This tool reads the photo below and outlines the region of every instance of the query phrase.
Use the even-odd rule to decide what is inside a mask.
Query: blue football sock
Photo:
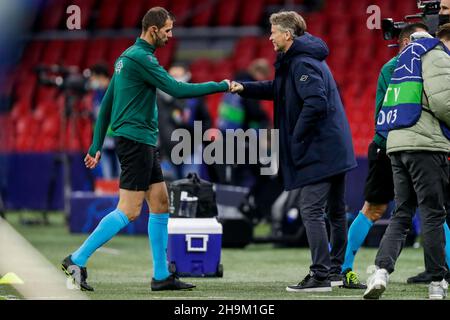
[[[445,246],[446,260],[447,265],[450,269],[450,230],[448,225],[445,221],[444,226],[444,228],[446,244]]]
[[[363,243],[369,231],[373,224],[373,222],[369,219],[360,211],[358,215],[353,222],[350,227],[348,233],[348,241],[346,250],[344,263],[342,267],[343,271],[347,269],[353,269],[353,265],[356,253],[359,249]]]
[[[153,278],[157,280],[162,280],[167,278],[170,274],[168,270],[167,258],[168,230],[168,224],[169,214],[153,214],[151,213],[149,218],[148,227],[148,231],[151,249],[152,249],[153,263],[154,274]]]
[[[85,267],[87,261],[92,254],[100,247],[107,242],[120,231],[124,227],[129,224],[129,220],[127,216],[122,212],[118,208],[104,217],[100,222],[96,228],[77,251],[74,252],[71,257],[72,261],[78,266]]]

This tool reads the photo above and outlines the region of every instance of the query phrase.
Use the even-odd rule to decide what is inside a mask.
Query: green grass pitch
[[[112,239],[105,247],[94,254],[88,263],[89,283],[95,287],[95,292],[86,293],[90,299],[138,299],[170,299],[174,300],[221,299],[229,300],[238,299],[260,300],[269,299],[319,299],[358,300],[362,299],[363,290],[354,290],[335,288],[330,293],[289,293],[285,291],[285,286],[296,283],[307,274],[310,261],[310,254],[308,248],[275,248],[270,244],[252,244],[243,249],[222,249],[222,263],[224,267],[224,278],[184,278],[198,286],[195,290],[184,292],[175,291],[151,292],[150,287],[152,265],[147,236],[125,236],[120,235]],[[50,215],[51,226],[26,226],[19,224],[18,213],[7,213],[7,221],[52,263],[57,266],[66,255],[76,250],[86,237],[86,234],[69,234],[61,213],[54,213]],[[406,278],[423,271],[423,249],[405,248],[396,264],[396,270],[392,275],[387,289],[382,298],[392,300],[427,299],[427,285],[406,285]],[[368,276],[366,270],[368,266],[372,265],[376,254],[376,249],[363,247],[358,254],[355,263],[355,270],[364,282]],[[21,298],[19,294],[10,286],[0,284],[0,299],[13,298]],[[255,233],[262,236],[268,229],[267,225],[257,226]]]

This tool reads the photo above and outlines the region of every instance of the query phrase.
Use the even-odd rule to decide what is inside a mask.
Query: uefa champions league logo
[[[120,74],[122,67],[123,69],[123,64],[122,60],[119,60],[116,65],[115,68],[115,72],[118,74]]]

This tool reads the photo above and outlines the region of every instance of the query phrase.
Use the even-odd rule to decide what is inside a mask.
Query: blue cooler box
[[[223,277],[223,267],[220,263],[222,238],[222,225],[218,222],[216,218],[170,218],[168,225],[168,233],[169,233],[167,253],[170,271],[182,277]]]

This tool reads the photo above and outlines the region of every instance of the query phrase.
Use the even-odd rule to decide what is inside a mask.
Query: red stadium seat
[[[92,11],[95,4],[96,0],[71,0],[67,5],[67,6],[72,5],[76,5],[80,7],[81,15],[80,19],[81,29],[87,29],[89,25],[89,21],[92,15]]]
[[[198,4],[197,3],[194,9],[196,13],[192,18],[192,25],[193,27],[204,26],[208,26],[210,23],[213,13],[215,9],[214,4],[213,2],[203,1]]]
[[[31,73],[32,74],[28,74],[24,77],[22,77],[16,81],[15,87],[14,90],[14,97],[18,100],[24,100],[29,101],[31,102],[33,98],[36,86],[37,80],[37,78],[35,74]]]
[[[129,47],[134,43],[134,39],[130,38],[119,38],[111,41],[111,46],[108,52],[107,61],[109,64],[112,69],[114,67],[113,66],[118,57]]]
[[[272,65],[275,62],[276,58],[276,52],[274,51],[274,47],[272,43],[268,38],[269,37],[261,37],[259,40],[259,47],[257,51],[256,50],[256,54],[255,58],[263,58],[267,59]]]
[[[169,11],[175,15],[176,19],[176,24],[179,26],[186,26],[189,18],[188,14],[190,10],[195,3],[196,2],[192,3],[191,2],[190,0],[173,0],[169,1]]]
[[[213,94],[206,96],[206,102],[208,110],[210,116],[213,121],[213,127],[217,127],[217,123],[216,123],[218,116],[217,118],[218,112],[218,107],[222,99],[223,95],[223,93],[215,93],[217,94]]]
[[[47,0],[44,7],[43,11],[40,15],[40,25],[41,29],[48,30],[57,29],[60,25],[66,13],[66,9],[68,5],[69,1],[67,0]]]
[[[20,118],[27,115],[31,114],[31,102],[27,100],[18,100],[13,106],[11,111],[10,118],[11,121],[15,122]]]
[[[239,8],[239,0],[220,0],[218,4],[217,12],[220,12],[220,14],[216,15],[217,20],[216,23],[219,26],[230,26],[234,25],[237,19],[237,16]]]
[[[144,14],[150,9],[157,6],[165,8],[169,8],[169,0],[145,0],[144,7]]]
[[[16,138],[15,143],[16,141],[16,151],[31,151],[34,149],[34,145],[40,129],[40,124],[32,115],[28,115],[19,118],[16,123],[16,128],[15,132]]]
[[[348,5],[349,1],[347,0],[336,0],[332,1],[326,1],[324,9],[324,12],[329,16],[341,16],[346,14],[347,13],[348,15]],[[331,21],[335,21],[337,20],[333,20]]]
[[[59,113],[58,104],[53,100],[46,100],[38,103],[35,110],[33,114],[35,119],[41,121],[49,117],[55,116],[55,115],[59,117]]]
[[[212,78],[211,73],[204,71],[199,70],[201,71],[196,71],[192,73],[192,77],[191,82],[194,83],[200,83],[205,82],[212,81]]]
[[[327,33],[327,22],[326,24],[327,19],[323,12],[316,12],[311,14],[310,14],[305,18],[307,22],[307,31],[316,36],[321,37]]]
[[[129,4],[125,4],[119,16],[120,24],[122,28],[132,28],[141,27],[141,19],[143,18],[144,2],[141,0],[136,0]]]
[[[56,64],[60,64],[61,62],[62,56],[64,49],[64,41],[62,40],[52,40],[46,42],[45,47],[44,53],[42,57],[40,62],[43,64],[47,65]]]
[[[322,38],[329,46],[330,54],[327,61],[338,84],[352,130],[355,152],[359,155],[366,156],[367,146],[373,136],[375,96],[378,75],[382,65],[397,53],[397,49],[388,49],[386,45],[393,42],[384,41],[380,30],[369,30],[366,25],[368,15],[365,11],[370,4],[381,6],[382,17],[392,17],[396,20],[403,19],[404,15],[417,13],[415,1],[357,0],[335,0],[326,2],[325,8],[311,13],[302,12],[307,22],[309,32]],[[113,32],[108,38],[90,38],[83,40],[31,40],[24,51],[19,66],[9,78],[9,94],[15,103],[8,118],[13,129],[8,139],[17,150],[44,152],[58,150],[60,143],[58,138],[65,136],[59,118],[63,97],[58,89],[39,85],[32,67],[38,64],[55,64],[76,65],[84,68],[100,62],[106,62],[113,70],[113,64],[120,54],[134,42],[135,38],[113,38]],[[81,7],[82,28],[107,29],[140,27],[143,15],[152,7],[159,6],[169,9],[176,17],[175,26],[252,26],[259,25],[268,6],[275,5],[283,6],[288,2],[281,0],[258,0],[250,1],[228,0],[136,0],[129,3],[124,0],[43,0],[43,12],[38,13],[40,19],[36,24],[38,30],[54,30],[65,27],[66,9],[68,5],[75,4]],[[245,69],[254,59],[262,57],[274,63],[276,55],[268,33],[261,37],[248,37],[238,40],[229,59],[214,62],[203,59],[196,60],[191,64],[192,82],[220,81],[226,78],[233,78],[235,71]],[[72,120],[78,136],[65,142],[70,150],[85,152],[92,139],[92,124],[85,118]],[[155,51],[158,61],[167,69],[172,61],[178,44],[172,38],[168,45]],[[206,96],[209,112],[215,120],[222,94]],[[76,114],[92,109],[91,102],[88,97],[76,105]],[[263,104],[269,115],[273,116],[272,102]],[[304,4],[304,0],[292,0],[291,4]],[[4,126],[5,120],[0,118],[0,127]],[[40,140],[33,137],[39,131]],[[0,148],[5,148],[5,142]]]
[[[254,0],[250,1],[243,1],[241,5],[239,19],[238,18],[239,25],[246,26],[254,26],[259,25],[263,14],[264,6],[264,0]]]
[[[268,5],[276,5],[283,4],[284,2],[284,0],[265,0],[265,4]]]
[[[198,59],[191,63],[190,68],[190,72],[191,70],[192,77],[191,81],[194,83],[204,82],[211,81],[212,79],[211,73],[212,65],[211,61],[207,59]]]
[[[34,151],[41,152],[57,151],[60,146],[60,140],[61,120],[59,115],[52,115],[42,120],[40,133],[35,146]]]
[[[238,71],[247,69],[248,66],[257,54],[258,47],[258,43],[259,39],[256,37],[243,37],[238,40],[235,46],[234,52],[232,58],[234,62],[234,69]]]
[[[114,28],[118,20],[118,16],[122,9],[122,0],[109,0],[107,1],[102,1],[100,5],[99,11],[98,18],[96,22],[96,27],[102,29]]]
[[[38,86],[37,89],[37,93],[35,99],[35,101],[39,103],[40,102],[48,100],[54,100],[58,92],[58,89],[55,87],[42,86]]]
[[[155,55],[157,58],[160,65],[167,69],[170,65],[175,51],[176,45],[176,41],[175,39],[171,39],[166,46],[163,47],[156,50]]]
[[[64,145],[66,150],[71,151],[81,151],[81,143],[79,138],[78,135],[76,122],[74,118],[72,118],[67,121],[64,136],[64,141],[65,141]]]
[[[42,133],[48,136],[52,136],[57,137],[60,131],[61,121],[60,115],[56,114],[54,114],[44,119],[41,127],[42,131]]]
[[[44,50],[45,45],[44,41],[31,41],[28,45],[24,51],[21,62],[22,66],[27,66],[33,67],[40,62],[40,59]]]
[[[231,60],[226,59],[217,62],[214,64],[213,69],[214,73],[213,74],[213,80],[219,82],[225,79],[233,79],[234,75],[234,62]]]
[[[77,40],[67,41],[65,45],[64,64],[66,66],[77,66],[81,67],[81,66],[86,49],[87,45],[87,40],[82,39],[84,40]]]
[[[88,41],[87,50],[83,65],[83,68],[88,68],[97,63],[103,62],[106,63],[108,59],[107,54],[111,45],[112,41],[106,38],[102,38],[96,39],[95,38]]]

